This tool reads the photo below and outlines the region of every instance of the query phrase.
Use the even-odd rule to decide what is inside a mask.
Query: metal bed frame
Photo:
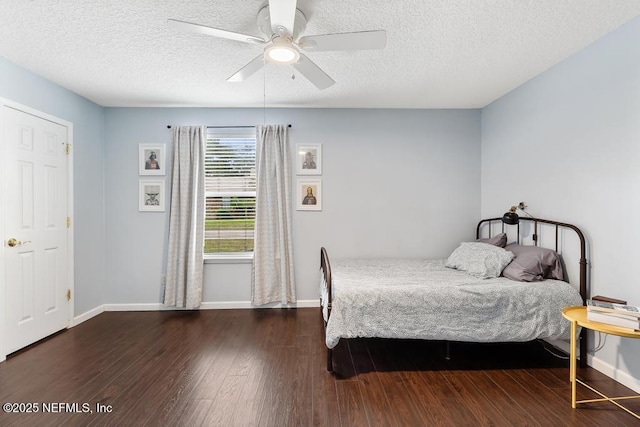
[[[568,229],[572,230],[576,233],[579,240],[580,249],[579,270],[579,292],[582,298],[584,304],[588,298],[587,279],[586,240],[581,230],[574,225],[551,220],[529,217],[520,217],[518,221],[528,221],[533,223],[534,227],[534,231],[532,237],[535,246],[538,246],[539,239],[538,234],[539,224],[546,224],[555,226],[555,251],[558,252],[559,236],[560,229]],[[323,246],[320,251],[320,266],[326,288],[328,317],[326,322],[322,313],[322,300],[321,303],[321,314],[326,332],[327,324],[331,314],[332,296],[331,267],[328,255],[326,250]],[[483,227],[488,226],[489,230],[489,237],[491,237],[491,224],[499,221],[502,225],[502,232],[505,232],[505,225],[501,218],[480,219],[476,229],[476,238],[480,238]],[[587,347],[587,337],[586,330],[582,329],[579,342],[580,352],[580,367],[586,367]],[[326,365],[326,370],[333,373],[333,349],[327,348]],[[520,222],[517,226],[518,243],[520,243]]]

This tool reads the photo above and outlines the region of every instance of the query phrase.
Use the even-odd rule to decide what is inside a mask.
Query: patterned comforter
[[[326,330],[326,344],[329,349],[335,347],[341,338],[370,337],[482,342],[528,341],[539,338],[556,339],[568,339],[570,334],[570,324],[561,316],[561,309],[566,306],[583,304],[579,292],[566,282],[555,280],[528,283],[515,281],[502,277],[490,279],[475,278],[463,272],[445,267],[443,260],[393,259],[337,259],[331,261],[332,279],[332,307]]]

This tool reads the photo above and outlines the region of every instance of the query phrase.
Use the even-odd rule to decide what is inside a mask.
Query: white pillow
[[[485,279],[492,278],[500,276],[501,272],[511,261],[514,257],[513,253],[497,246],[491,244],[479,242],[462,242],[453,252],[449,257],[445,265],[448,267],[464,271],[473,276]]]

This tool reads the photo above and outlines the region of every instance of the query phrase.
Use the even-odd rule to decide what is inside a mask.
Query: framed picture
[[[307,179],[305,180],[298,180],[296,189],[297,197],[297,210],[309,210],[318,211],[322,210],[322,198],[321,179]]]
[[[153,181],[147,180],[139,180],[139,211],[150,211],[165,212],[165,184],[164,180]]]
[[[165,175],[166,166],[165,157],[165,145],[163,144],[154,145],[150,144],[139,144],[139,175]]]
[[[321,144],[313,144],[305,145],[300,144],[296,145],[297,161],[297,175],[322,175],[322,163]]]

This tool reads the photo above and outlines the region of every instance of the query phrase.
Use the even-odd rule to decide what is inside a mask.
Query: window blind
[[[254,235],[256,184],[256,153],[255,132],[254,128],[228,128],[222,129],[208,128],[206,135],[205,164],[205,254],[252,252]]]

